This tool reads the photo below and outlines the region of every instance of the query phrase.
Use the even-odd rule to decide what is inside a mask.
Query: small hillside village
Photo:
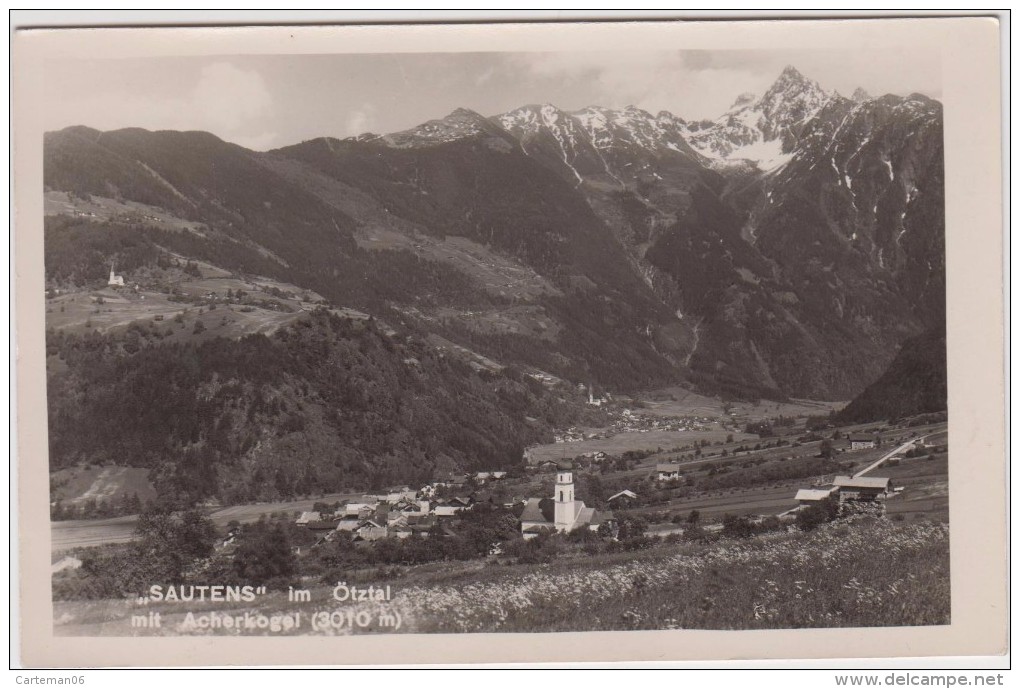
[[[338,505],[332,512],[303,511],[294,523],[316,534],[321,541],[332,541],[341,533],[348,533],[355,542],[371,542],[386,538],[406,538],[416,534],[424,538],[437,531],[448,533],[452,519],[479,502],[468,481],[476,486],[506,479],[506,471],[477,472],[473,476],[459,475],[430,483],[417,490],[405,486],[393,487],[383,493],[367,494]],[[616,525],[612,510],[595,510],[576,497],[572,471],[557,472],[553,497],[514,498],[502,505],[506,508],[523,507],[520,518],[520,532],[525,539],[533,538],[544,531],[567,532],[582,528],[597,531],[604,526],[603,533],[614,534]],[[638,497],[627,489],[611,497],[608,502]],[[441,493],[454,494],[448,497],[435,497]]]
[[[610,421],[606,428],[597,430],[588,430],[572,427],[554,436],[554,443],[570,443],[610,438],[622,433],[647,433],[653,431],[689,431],[704,430],[711,427],[712,421],[706,417],[686,416],[673,417],[644,414],[628,409],[624,409]]]
[[[383,492],[363,495],[338,505],[332,512],[308,511],[302,512],[295,523],[317,534],[322,542],[333,540],[341,533],[348,533],[355,541],[370,542],[392,537],[401,539],[416,535],[426,537],[437,529],[445,529],[448,521],[477,502],[477,497],[472,487],[503,480],[508,474],[504,471],[483,472],[470,475],[462,474],[435,481],[415,490],[405,485],[390,487]]]
[[[477,487],[506,479],[507,471],[492,471],[451,476],[428,484],[416,490],[406,486],[396,486],[376,494],[366,494],[337,505],[331,512],[305,511],[296,519],[296,524],[314,533],[320,542],[335,540],[343,532],[357,542],[371,542],[389,538],[404,539],[416,534],[421,537],[455,533],[457,516],[481,502]],[[586,504],[575,488],[573,463],[569,461],[539,463],[534,469],[552,469],[556,472],[550,496],[511,498],[501,506],[519,512],[520,535],[527,541],[543,533],[566,533],[586,529],[614,539],[619,531],[618,520],[612,509],[597,509]],[[856,508],[880,508],[885,499],[895,494],[891,479],[865,475],[895,453],[852,476],[835,476],[830,483],[798,489],[794,497],[796,507],[778,515],[781,521],[792,521],[800,510],[831,500],[841,506],[852,502]],[[683,465],[679,463],[658,463],[649,477],[655,483],[668,484],[681,479]],[[608,508],[626,509],[636,505],[640,497],[634,490],[624,489],[605,499]],[[877,444],[874,436],[856,435],[848,438],[851,450],[873,449]],[[707,530],[719,529],[722,525],[710,525]]]

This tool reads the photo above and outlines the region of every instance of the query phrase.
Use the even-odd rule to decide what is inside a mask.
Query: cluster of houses
[[[554,443],[569,443],[610,438],[622,433],[645,433],[653,431],[680,431],[701,430],[708,427],[710,419],[699,417],[670,417],[641,414],[625,408],[605,429],[594,431],[586,431],[576,427],[572,427],[559,434],[554,435]]]
[[[439,498],[435,497],[444,488],[452,488],[454,492],[468,488],[472,481],[477,485],[506,478],[506,472],[494,471],[465,475],[458,475],[433,482],[416,491],[406,486],[393,487],[381,494],[367,494],[349,501],[330,513],[307,511],[301,513],[295,523],[318,535],[325,540],[331,540],[341,533],[348,533],[357,541],[373,541],[389,537],[406,538],[414,534],[425,536],[445,518],[454,517],[474,504],[474,497],[461,495]]]
[[[361,496],[337,507],[332,513],[310,511],[302,512],[295,522],[327,541],[335,539],[342,533],[349,533],[354,540],[369,542],[391,537],[406,538],[415,534],[427,537],[437,526],[445,530],[444,519],[454,517],[476,503],[474,497],[457,495],[445,498],[429,498],[443,487],[466,487],[469,476],[458,476],[430,484],[417,491],[404,486],[390,489],[385,493]],[[544,531],[565,533],[580,529],[596,531],[605,526],[611,534],[615,534],[617,523],[612,511],[590,507],[576,497],[572,471],[558,471],[552,498],[516,499],[509,504],[523,503],[520,526],[524,539],[534,538]],[[629,506],[638,498],[631,490],[623,490],[607,499],[610,505]],[[505,478],[505,472],[479,472],[471,477],[475,484]]]
[[[551,460],[546,460],[533,464],[529,464],[529,470],[537,472],[553,472],[578,468],[585,468],[600,464],[609,457],[604,451],[583,453],[571,459]]]
[[[621,413],[620,418],[614,420],[610,427],[611,433],[634,432],[647,432],[655,430],[670,431],[681,431],[700,430],[706,428],[710,420],[703,417],[670,417],[655,415],[648,415],[635,412],[629,409],[624,409]]]

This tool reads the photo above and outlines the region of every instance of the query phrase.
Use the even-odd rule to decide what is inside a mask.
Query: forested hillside
[[[351,321],[320,311],[272,336],[254,335],[237,340],[214,338],[201,343],[169,344],[160,341],[174,324],[137,326],[117,335],[49,333],[47,348],[53,373],[48,384],[52,469],[83,463],[112,463],[150,468],[159,492],[186,500],[216,496],[228,502],[267,500],[322,492],[376,488],[398,482],[424,482],[434,475],[461,469],[505,469],[520,464],[525,445],[547,438],[551,427],[574,423],[581,418],[580,405],[558,398],[539,383],[511,368],[499,374],[477,372],[457,359],[445,357],[414,335],[386,335],[371,321]]]
[[[940,328],[930,330],[905,342],[886,372],[867,388],[835,417],[839,423],[853,423],[888,419],[947,410],[946,334],[944,330]]]

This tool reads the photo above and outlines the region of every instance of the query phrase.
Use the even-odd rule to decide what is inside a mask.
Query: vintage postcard
[[[994,18],[326,27],[30,30],[14,36],[21,621],[24,662],[30,666],[632,660],[996,654],[1006,651],[999,28]]]

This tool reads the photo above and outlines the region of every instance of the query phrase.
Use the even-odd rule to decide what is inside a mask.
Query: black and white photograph
[[[943,58],[937,47],[904,49],[890,42],[808,49],[797,46],[690,48],[678,40],[673,48],[637,45],[564,50],[301,52],[49,57],[43,65],[41,245],[45,340],[45,434],[53,637],[247,637],[942,627],[954,623],[949,476],[966,470],[969,457],[950,452],[947,340],[947,244]]]

